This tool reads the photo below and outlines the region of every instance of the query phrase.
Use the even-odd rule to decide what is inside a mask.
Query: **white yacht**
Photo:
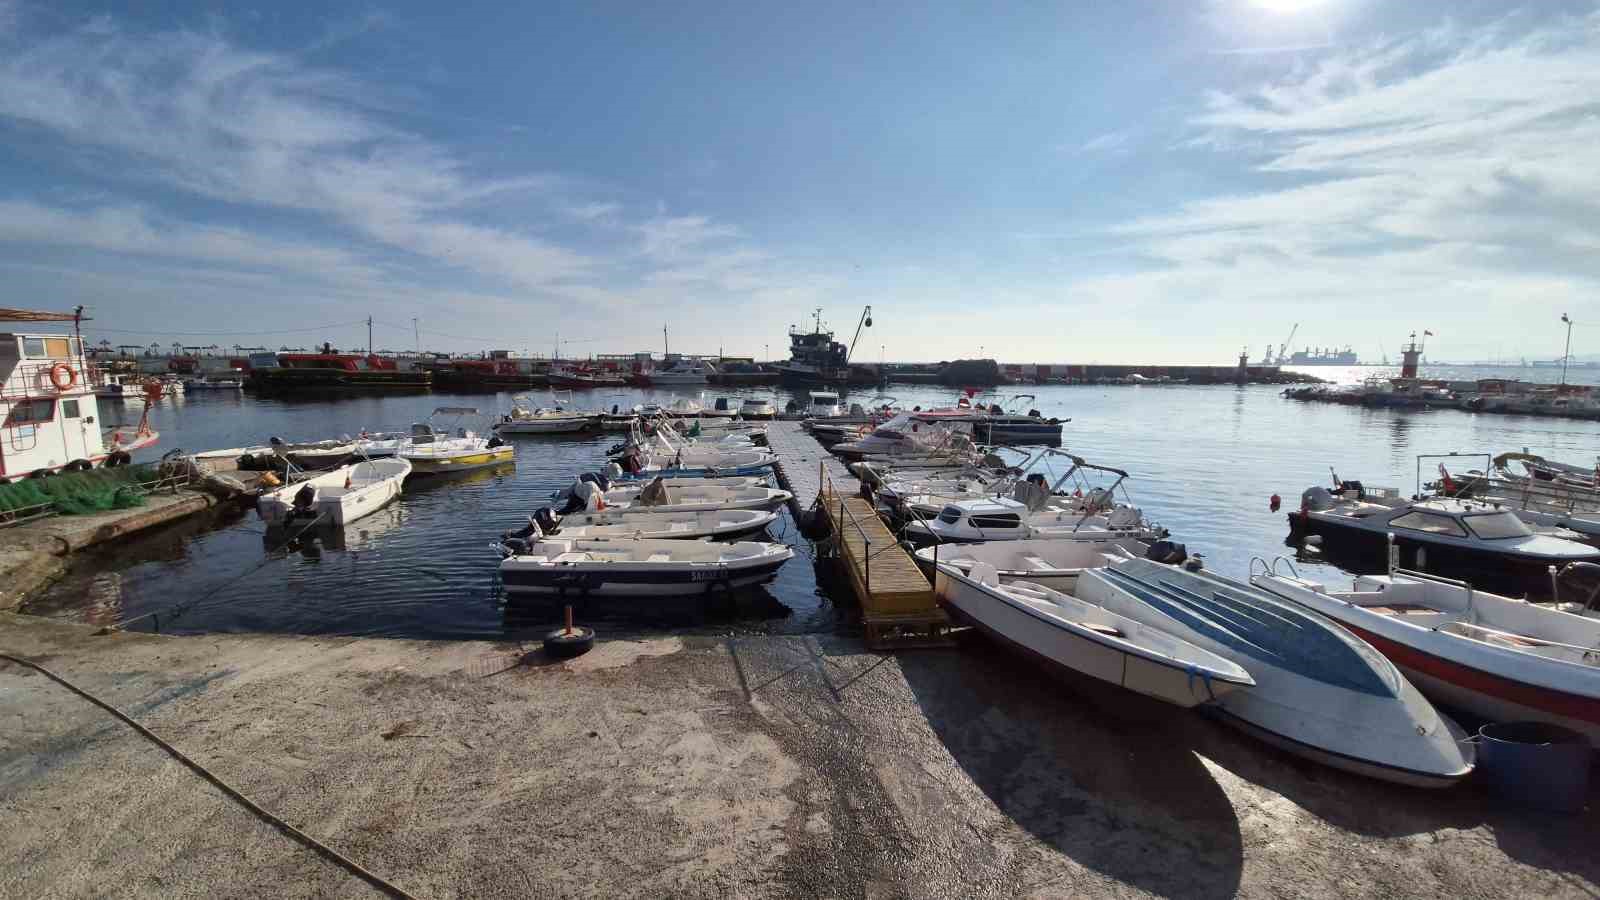
[[[842,416],[844,411],[840,404],[840,396],[837,392],[827,391],[812,391],[808,393],[809,404],[804,415],[810,418],[828,418]]]

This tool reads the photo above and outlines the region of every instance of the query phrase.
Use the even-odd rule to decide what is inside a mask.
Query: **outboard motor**
[[[623,469],[617,462],[607,463],[604,469],[603,474],[609,478],[620,478],[624,473]]]
[[[1341,481],[1339,484],[1339,490],[1341,494],[1349,495],[1353,494],[1358,499],[1365,499],[1364,488],[1362,482],[1358,481]]]
[[[610,413],[615,416],[619,414],[619,405],[614,403]]]
[[[580,474],[579,479],[580,482],[589,482],[594,484],[602,491],[606,491],[610,489],[612,485],[611,479],[602,473],[592,472]]]
[[[617,443],[607,450],[606,455],[609,458],[614,458],[622,455],[628,452],[628,445],[625,443]]]
[[[1028,412],[1028,417],[1037,419],[1042,418],[1040,411],[1036,409],[1030,409]]]
[[[550,507],[546,506],[538,509],[532,517],[530,521],[539,528],[542,533],[552,535],[559,532],[560,521]]]
[[[1320,486],[1315,486],[1303,491],[1301,508],[1310,511],[1324,511],[1332,508],[1336,504],[1330,490]]]
[[[1188,557],[1185,544],[1164,540],[1160,540],[1151,544],[1146,553],[1146,558],[1161,563],[1175,565],[1182,564]]]
[[[496,434],[486,442],[486,448],[496,448],[504,445],[506,441]]]
[[[309,483],[305,483],[296,493],[292,501],[290,514],[290,518],[309,517],[316,515],[314,507],[316,499],[316,489]]]
[[[1029,483],[1034,484],[1041,488],[1048,488],[1045,476],[1041,473],[1031,473],[1024,478]]]
[[[530,517],[526,525],[519,529],[509,530],[502,535],[501,544],[505,551],[512,555],[524,554],[543,537],[543,531],[535,519],[541,513],[548,513],[548,508],[542,508],[534,517]]]

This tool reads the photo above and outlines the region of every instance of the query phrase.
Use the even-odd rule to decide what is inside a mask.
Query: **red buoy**
[[[1281,504],[1281,497],[1275,493],[1269,497],[1269,508],[1271,512],[1276,512],[1280,510]]]

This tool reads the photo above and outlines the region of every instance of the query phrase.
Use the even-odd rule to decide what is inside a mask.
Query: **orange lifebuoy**
[[[65,363],[56,363],[49,371],[49,376],[52,383],[58,391],[64,391],[75,385],[77,378],[75,370],[69,365]]]

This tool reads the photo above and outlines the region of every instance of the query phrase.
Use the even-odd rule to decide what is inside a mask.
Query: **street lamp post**
[[[1567,327],[1566,344],[1562,362],[1562,366],[1561,385],[1564,386],[1567,374],[1567,368],[1570,357],[1570,345],[1572,328],[1573,322],[1565,312],[1561,318],[1562,322],[1566,323]]]

